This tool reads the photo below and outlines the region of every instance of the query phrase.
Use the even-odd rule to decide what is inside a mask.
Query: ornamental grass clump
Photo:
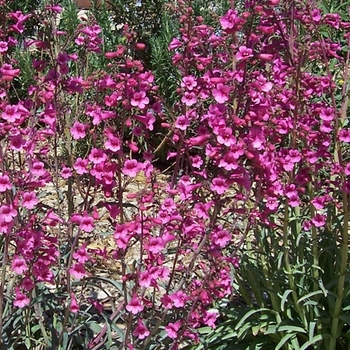
[[[1,345],[6,348],[93,349],[176,349],[194,345],[216,349],[239,347],[302,349],[315,346],[329,350],[348,347],[347,287],[348,261],[349,130],[347,117],[348,103],[348,22],[338,14],[327,12],[306,1],[254,1],[229,8],[219,20],[206,24],[203,17],[195,15],[190,1],[178,1],[174,9],[179,22],[178,31],[169,43],[174,75],[170,77],[172,87],[176,84],[176,92],[163,95],[156,83],[158,77],[133,55],[146,48],[126,22],[115,45],[104,43],[106,23],[99,23],[92,13],[76,19],[71,8],[47,3],[28,14],[1,6],[0,57],[0,245],[1,249],[0,320]],[[166,150],[169,173],[162,176],[156,165],[160,150]],[[31,37],[25,35],[26,21],[34,17],[38,21]],[[242,305],[235,304],[233,295],[242,296]],[[32,62],[29,67],[18,62]]]

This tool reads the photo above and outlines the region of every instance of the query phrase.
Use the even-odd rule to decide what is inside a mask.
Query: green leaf
[[[306,334],[307,332],[303,327],[291,324],[284,324],[277,327],[277,330],[281,332],[296,333],[302,333]],[[287,322],[289,322],[288,320]]]
[[[287,301],[288,295],[293,292],[291,289],[289,289],[285,291],[282,297],[281,302],[281,307],[282,313],[285,309],[284,308],[285,304]]]
[[[295,339],[296,335],[293,333],[287,333],[279,342],[276,346],[275,350],[277,350],[281,349],[284,345],[288,341],[292,338],[294,337]]]
[[[318,334],[320,335],[317,335],[310,340],[303,344],[300,350],[307,350],[310,346],[315,344],[319,342],[325,338],[327,338],[330,336],[326,336],[322,334]]]
[[[322,290],[318,290],[313,292],[312,292],[305,295],[299,299],[297,303],[299,304],[306,299],[308,299],[316,295],[324,294]]]
[[[268,308],[260,308],[258,309],[249,311],[249,312],[245,314],[236,326],[235,329],[236,330],[240,329],[244,323],[245,323],[248,318],[257,313],[263,312],[266,311],[266,312],[274,314],[274,315],[278,315],[279,314],[275,311]]]

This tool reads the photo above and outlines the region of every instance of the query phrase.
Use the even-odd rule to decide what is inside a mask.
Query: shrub
[[[340,53],[349,39],[345,32],[350,24],[336,14],[323,13],[308,2],[271,1],[240,4],[209,24],[185,1],[178,1],[175,8],[179,21],[179,31],[169,44],[177,84],[175,97],[157,86],[154,74],[134,54],[146,48],[126,22],[118,38],[108,36],[108,16],[100,23],[92,12],[79,19],[74,17],[73,7],[45,4],[29,14],[2,8],[3,28],[0,34],[0,109],[0,188],[1,278],[0,329],[2,345],[8,348],[40,346],[51,349],[174,349],[199,343],[201,332],[208,334],[201,347],[228,348],[227,340],[236,346],[298,349],[319,346],[328,350],[347,346],[348,206],[349,185],[348,146],[348,53]],[[166,143],[171,176],[162,176],[154,165],[155,155]],[[233,286],[237,287],[244,301],[243,313],[231,302],[219,313],[220,306],[233,295]],[[24,33],[26,21],[34,17],[37,21],[35,37],[27,38]],[[103,308],[101,294],[107,295],[112,310]],[[153,137],[156,122],[159,145]],[[202,326],[216,329],[209,334]],[[109,271],[102,275],[99,265]],[[341,44],[331,41],[337,35]]]

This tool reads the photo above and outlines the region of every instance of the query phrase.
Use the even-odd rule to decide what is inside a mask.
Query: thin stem
[[[336,350],[337,348],[338,329],[339,325],[339,319],[342,309],[342,305],[344,297],[344,290],[347,270],[349,255],[348,257],[349,231],[349,219],[350,219],[348,203],[348,197],[347,193],[343,190],[343,199],[344,217],[343,222],[344,222],[341,235],[341,239],[339,252],[340,256],[340,263],[339,276],[337,288],[336,301],[334,307],[332,318],[331,332],[331,336],[329,345],[328,350]]]
[[[6,274],[8,250],[9,246],[10,238],[11,237],[7,236],[5,238],[3,255],[2,268],[1,274],[0,289],[0,345],[3,344],[2,336],[3,320],[4,319],[3,314],[3,308],[5,300],[4,291],[6,280]]]

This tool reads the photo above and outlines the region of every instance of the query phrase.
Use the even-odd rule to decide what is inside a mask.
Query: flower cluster
[[[341,69],[345,63],[338,54],[341,44],[319,39],[319,28],[343,31],[350,26],[338,16],[326,14],[312,7],[295,6],[292,17],[289,8],[278,6],[278,1],[264,1],[241,12],[231,9],[222,16],[216,28],[206,25],[202,17],[196,17],[186,1],[179,1],[180,33],[169,44],[173,62],[181,76],[177,86],[178,99],[170,111],[166,108],[153,73],[145,69],[143,63],[131,57],[132,48],[144,49],[126,24],[123,33],[124,41],[112,51],[103,53],[101,28],[92,16],[80,24],[72,39],[54,20],[63,10],[60,6],[46,7],[43,13],[52,14],[54,21],[48,23],[53,37],[25,41],[25,48],[35,47],[31,54],[36,83],[28,86],[25,97],[13,96],[12,84],[23,73],[10,52],[30,15],[16,12],[6,14],[7,32],[0,31],[0,233],[3,238],[3,269],[9,266],[16,275],[13,290],[0,285],[0,294],[13,302],[13,307],[30,309],[37,301],[36,296],[54,287],[59,305],[66,305],[71,313],[79,315],[81,303],[90,303],[102,314],[100,302],[77,292],[76,285],[98,277],[90,266],[97,261],[111,261],[120,267],[119,283],[122,290],[117,322],[126,325],[125,339],[120,340],[126,348],[146,348],[151,341],[165,341],[172,350],[185,340],[198,342],[198,328],[205,325],[214,328],[219,315],[214,302],[232,295],[232,270],[239,268],[238,249],[246,233],[243,222],[270,227],[278,225],[279,210],[286,202],[292,208],[304,208],[309,201],[314,208],[303,220],[303,229],[322,229],[327,223],[327,205],[343,194],[350,194],[350,167],[345,155],[350,139],[350,132],[345,118],[346,108],[339,105],[334,96],[341,90],[334,80],[328,59],[333,59]],[[174,160],[171,175],[162,177],[154,162],[158,147],[151,142],[156,125],[168,148],[168,160]],[[113,241],[111,250],[89,248],[91,241],[104,239],[98,227],[108,226],[108,235]],[[88,66],[89,58],[101,55],[109,62],[103,71]],[[306,27],[309,34],[307,42],[301,42],[298,31]],[[106,326],[89,345],[97,345],[106,331]],[[305,70],[318,57],[321,67]],[[344,34],[343,41],[348,42],[349,36]],[[63,339],[63,328],[57,339]]]

